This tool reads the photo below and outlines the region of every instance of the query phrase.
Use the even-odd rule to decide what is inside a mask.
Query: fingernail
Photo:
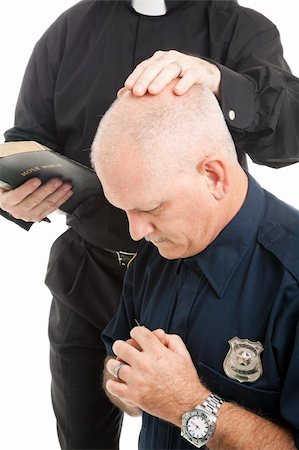
[[[68,198],[69,198],[73,195],[73,191],[70,191],[68,192],[64,195]]]
[[[53,187],[56,188],[60,187],[62,185],[62,181],[61,180],[57,180],[53,182]]]
[[[142,84],[136,84],[134,87],[134,92],[143,92],[145,88],[144,87]]]
[[[72,190],[72,185],[70,184],[65,184],[63,188],[64,191],[66,192],[70,190],[71,188]]]
[[[125,82],[124,84],[125,86],[130,85],[130,86],[134,84],[134,79],[132,78],[128,78]]]
[[[179,86],[180,87],[176,87],[175,85],[174,89],[174,93],[180,95],[183,93],[184,93],[184,92],[183,88]]]
[[[157,89],[159,87],[158,83],[153,82],[152,84],[151,82],[150,88],[153,89]]]

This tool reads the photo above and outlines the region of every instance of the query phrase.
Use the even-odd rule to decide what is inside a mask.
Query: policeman
[[[277,450],[299,447],[298,326],[299,312],[299,213],[264,190],[238,164],[234,145],[217,102],[209,90],[194,86],[184,97],[174,96],[172,83],[165,92],[154,97],[137,98],[125,91],[103,118],[93,145],[93,162],[108,200],[127,214],[132,238],[146,240],[126,276],[119,311],[104,332],[103,337],[109,356],[105,374],[107,394],[116,405],[134,415],[143,410],[143,420],[139,448],[187,449],[207,445],[210,449],[227,448],[252,449],[253,439],[255,448]]]

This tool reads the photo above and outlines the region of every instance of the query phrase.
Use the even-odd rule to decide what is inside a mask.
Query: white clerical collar
[[[137,12],[144,15],[153,16],[158,16],[166,14],[167,10],[166,5],[164,0],[132,0],[132,6],[135,10]]]

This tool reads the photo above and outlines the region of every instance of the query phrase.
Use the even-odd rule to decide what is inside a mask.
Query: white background
[[[29,233],[0,218],[0,272],[1,276],[0,329],[1,374],[0,389],[0,450],[55,450],[59,449],[50,399],[50,376],[48,364],[48,349],[47,326],[51,297],[43,282],[49,249],[52,242],[65,229],[63,217],[56,214],[51,216],[52,224],[35,224]],[[61,12],[77,2],[69,0],[0,0],[1,14],[0,39],[1,70],[0,95],[0,134],[13,125],[14,109],[21,81],[26,64],[36,41]],[[299,75],[298,48],[298,25],[299,11],[298,0],[242,0],[241,4],[260,11],[275,23],[280,30],[286,58],[294,74]],[[286,168],[277,170],[251,165],[250,171],[263,186],[287,202],[299,208],[299,164]],[[133,450],[137,448],[137,438],[140,421],[136,419],[126,419],[121,442],[121,450]]]

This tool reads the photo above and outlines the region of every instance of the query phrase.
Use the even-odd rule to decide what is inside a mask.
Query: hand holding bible
[[[24,183],[24,184],[10,191],[0,187],[0,208],[7,212],[15,218],[30,222],[40,222],[44,218],[56,210],[72,196],[72,186],[68,183],[63,183],[60,179],[54,178],[41,186],[41,181],[37,178],[32,178]]]

